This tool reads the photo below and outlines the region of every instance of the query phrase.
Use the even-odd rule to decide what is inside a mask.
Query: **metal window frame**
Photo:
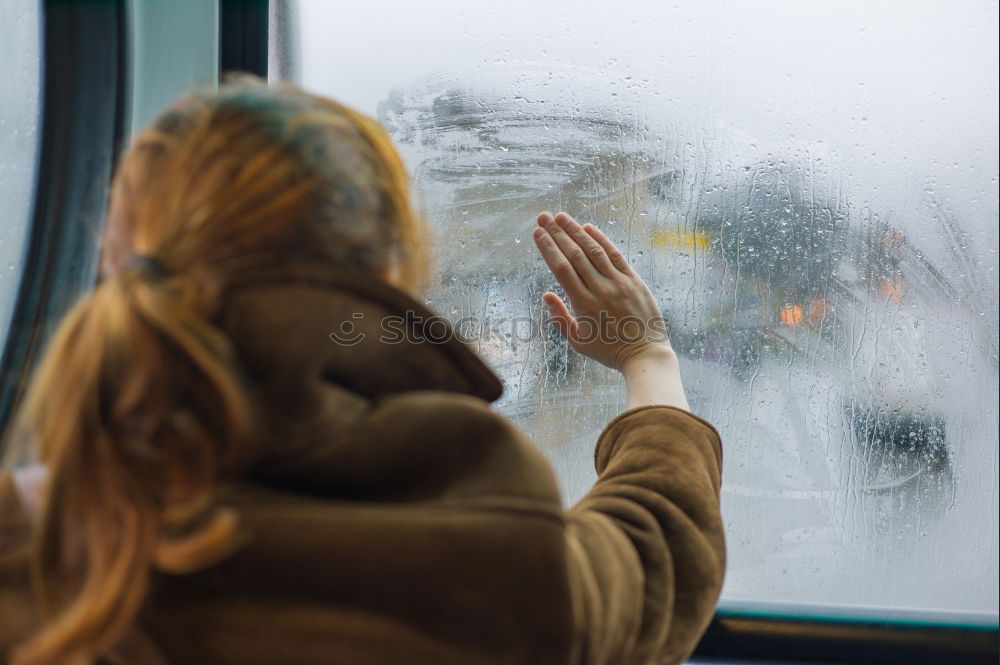
[[[796,606],[785,606],[780,613],[754,613],[747,608],[731,609],[722,603],[696,650],[691,662],[762,663],[904,665],[974,665],[998,662],[998,631],[994,617],[954,615],[955,622],[943,622],[949,618],[916,611],[885,611],[883,619],[863,608],[840,607],[829,613],[805,606],[796,610]],[[852,609],[857,609],[857,616],[851,616]],[[761,609],[766,611],[767,604],[761,603]]]
[[[7,336],[0,354],[0,431],[6,430],[27,388],[34,367],[52,331],[76,300],[94,286],[98,270],[99,240],[116,161],[132,133],[148,123],[163,106],[192,85],[215,85],[218,72],[218,26],[217,5],[199,0],[43,0],[41,23],[42,30],[39,147],[31,214],[22,257],[22,268]]]
[[[268,48],[269,4],[268,0],[219,0],[219,61],[220,73],[231,72],[244,72],[267,78],[268,74]]]
[[[124,143],[127,110],[126,81],[126,37],[124,7],[120,0],[46,0],[43,4],[42,31],[42,88],[40,96],[40,140],[31,218],[22,261],[23,268],[10,321],[10,329],[0,357],[0,429],[5,429],[27,386],[34,365],[54,327],[79,296],[93,285],[97,270],[98,240],[116,157]]]

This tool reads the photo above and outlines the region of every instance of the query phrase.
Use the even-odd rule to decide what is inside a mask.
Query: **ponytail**
[[[236,515],[217,506],[213,496],[219,482],[247,457],[251,419],[248,397],[235,370],[234,354],[227,337],[206,319],[207,303],[198,301],[208,290],[183,275],[154,274],[138,265],[99,285],[61,323],[32,383],[18,422],[20,434],[33,441],[38,459],[49,471],[34,553],[33,576],[46,624],[43,630],[14,653],[14,664],[89,663],[115,645],[131,626],[144,601],[153,569],[174,573],[189,573],[221,560],[237,545]]]
[[[216,489],[253,460],[250,396],[243,386],[231,342],[212,322],[227,290],[262,268],[316,262],[378,272],[397,266],[404,285],[416,291],[428,276],[425,224],[411,209],[406,171],[387,134],[375,121],[328,100],[313,97],[290,85],[272,87],[252,78],[181,98],[135,139],[121,161],[112,186],[103,238],[104,269],[112,275],[76,306],[59,327],[36,374],[19,418],[14,440],[32,442],[37,460],[47,467],[48,477],[34,551],[33,572],[45,623],[40,632],[13,655],[16,665],[87,664],[119,643],[142,608],[153,572],[188,573],[220,561],[238,545],[236,516],[218,505]],[[136,252],[164,260],[173,271],[153,259],[135,259]]]

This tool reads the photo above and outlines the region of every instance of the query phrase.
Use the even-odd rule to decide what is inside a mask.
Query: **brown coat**
[[[674,407],[652,406],[630,410],[613,419],[598,439],[595,458],[599,480],[574,508],[563,510],[551,468],[529,439],[488,406],[502,392],[498,380],[459,340],[428,341],[443,329],[441,322],[428,331],[429,311],[402,293],[357,277],[312,276],[307,283],[263,279],[235,293],[221,319],[260,389],[261,421],[267,423],[269,445],[243,482],[224,491],[223,500],[239,508],[247,543],[223,564],[190,576],[158,576],[142,624],[172,664],[192,665],[431,664],[615,665],[680,662],[691,652],[710,618],[722,583],[725,553],[719,502],[721,451],[717,432],[704,421]],[[9,475],[0,475],[0,656],[34,625],[25,562],[30,524]],[[336,344],[327,336],[347,320],[366,337],[355,345]],[[387,331],[401,333],[403,319],[383,320],[412,311],[408,339],[394,344],[379,340]]]

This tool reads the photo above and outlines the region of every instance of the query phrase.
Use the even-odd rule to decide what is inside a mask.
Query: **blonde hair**
[[[152,570],[186,574],[224,559],[238,544],[238,516],[215,502],[218,486],[237,475],[255,456],[254,415],[246,380],[229,339],[213,322],[233,278],[250,271],[291,262],[344,266],[376,273],[396,265],[403,285],[416,292],[425,286],[429,270],[423,223],[411,208],[407,173],[387,134],[373,119],[288,85],[273,88],[256,79],[244,78],[182,98],[136,139],[122,161],[112,187],[104,241],[104,279],[62,321],[39,366],[17,421],[14,440],[29,439],[48,476],[33,558],[34,577],[46,621],[41,631],[14,653],[14,664],[89,663],[120,641],[145,601]]]

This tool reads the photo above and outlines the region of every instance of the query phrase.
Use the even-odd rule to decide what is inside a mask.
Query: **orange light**
[[[790,304],[782,307],[779,314],[781,323],[789,327],[794,327],[802,324],[804,320],[804,314],[802,304]]]
[[[903,294],[903,286],[901,280],[892,278],[889,278],[882,281],[879,288],[879,292],[881,296],[889,300],[896,302],[901,301]]]

